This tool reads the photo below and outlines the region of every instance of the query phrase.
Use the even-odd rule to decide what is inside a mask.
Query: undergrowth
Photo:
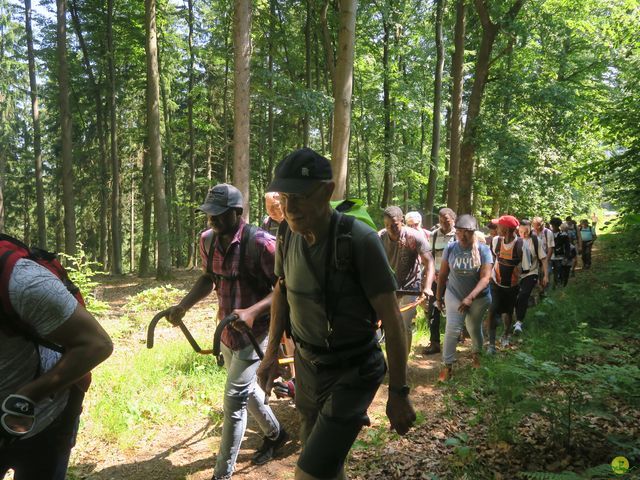
[[[640,317],[637,307],[640,302],[640,218],[637,223],[620,222],[624,226],[598,238],[600,256],[595,270],[580,272],[567,288],[555,292],[528,313],[524,340],[519,349],[484,360],[482,369],[461,374],[448,388],[448,411],[453,412],[463,408],[479,412],[477,422],[487,426],[486,437],[468,440],[493,444],[504,442],[527,455],[526,436],[533,436],[544,445],[546,457],[555,453],[582,459],[586,469],[551,463],[550,471],[519,471],[519,479],[572,480],[612,477],[611,461],[618,456],[625,456],[632,466],[640,464],[640,440],[632,434],[626,435],[623,431],[612,433],[612,425],[633,425],[634,419],[626,414],[640,410],[640,370],[637,359],[640,352],[640,333],[637,329]],[[482,462],[469,461],[455,472],[456,477],[485,478],[487,470]],[[452,447],[456,454],[461,446],[459,438]],[[540,455],[540,450],[531,450],[528,455]],[[631,478],[632,472],[616,478]],[[525,465],[532,459],[523,458]]]

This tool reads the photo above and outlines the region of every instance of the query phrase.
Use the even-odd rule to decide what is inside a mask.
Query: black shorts
[[[386,373],[386,365],[382,351],[377,347],[353,366],[334,368],[315,365],[301,357],[297,348],[295,355],[296,379],[296,394],[295,403],[301,417],[302,430],[301,435],[304,446],[298,461],[298,467],[306,473],[317,478],[335,478],[342,469],[347,455],[352,445],[363,426],[369,423],[367,411]]]
[[[514,310],[519,290],[519,286],[509,287],[506,288],[497,286],[493,281],[491,284],[491,292],[492,300],[491,309],[495,315],[504,313],[508,314],[512,314]]]

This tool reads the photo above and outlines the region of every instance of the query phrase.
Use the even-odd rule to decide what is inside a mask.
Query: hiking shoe
[[[523,330],[523,325],[521,321],[516,321],[513,332],[514,335],[518,335],[522,334]]]
[[[262,465],[273,459],[274,456],[277,450],[285,444],[289,438],[289,436],[285,429],[282,426],[276,439],[270,439],[267,437],[263,437],[263,443],[260,448],[258,448],[252,458],[252,463],[255,465]]]
[[[487,345],[486,350],[487,355],[491,355],[492,356],[496,354],[496,349],[495,345]]]
[[[444,365],[441,370],[438,377],[438,381],[441,382],[445,382],[449,380],[451,378],[452,374],[452,367],[450,366]]]
[[[501,338],[501,346],[507,348],[505,347],[509,347],[510,343],[510,338],[506,335]]]
[[[429,345],[423,349],[422,353],[425,355],[429,355],[439,353],[441,352],[440,344],[438,343],[429,343]]]

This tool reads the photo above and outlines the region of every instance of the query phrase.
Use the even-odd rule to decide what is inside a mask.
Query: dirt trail
[[[152,440],[141,439],[134,451],[121,451],[113,445],[104,444],[80,434],[77,445],[72,454],[72,477],[95,480],[209,480],[212,476],[212,470],[219,441],[220,427],[208,424],[206,418],[188,428],[170,428],[161,432],[153,431],[149,436]],[[405,446],[412,444],[411,450],[426,460],[432,454],[420,453],[424,430],[428,429],[432,438],[442,440],[446,437],[444,430],[435,425],[435,419],[444,408],[440,389],[435,384],[441,355],[422,356],[419,352],[423,346],[415,346],[409,368],[409,380],[413,387],[412,399],[422,423],[405,440],[389,434],[387,453],[391,456],[410,454]],[[256,467],[250,463],[251,456],[261,441],[257,426],[250,417],[246,435],[238,460],[234,479],[256,480],[261,479],[292,479],[296,461],[300,450],[297,416],[292,401],[274,399],[271,404],[277,416],[291,435],[292,439],[279,454],[278,458],[264,466]],[[99,297],[110,304],[113,317],[118,317],[129,296],[159,284],[156,280],[127,277],[116,279],[105,276]],[[373,427],[363,429],[359,439],[368,443],[380,432],[386,432],[387,420],[385,414],[387,387],[382,385],[369,411]],[[382,478],[368,467],[369,459],[364,449],[354,450],[348,462],[352,478]],[[171,284],[176,288],[188,289],[197,276],[198,272],[181,272]],[[460,365],[469,364],[467,348],[461,347]],[[193,314],[208,311],[207,305],[200,305]],[[387,472],[384,477],[394,477]],[[422,478],[418,472],[414,478]]]

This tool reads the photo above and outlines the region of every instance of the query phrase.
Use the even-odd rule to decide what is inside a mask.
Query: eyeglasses
[[[304,194],[290,193],[286,193],[280,192],[280,201],[286,203],[299,203],[310,199],[310,198],[325,184],[321,182],[314,188],[311,191]]]

